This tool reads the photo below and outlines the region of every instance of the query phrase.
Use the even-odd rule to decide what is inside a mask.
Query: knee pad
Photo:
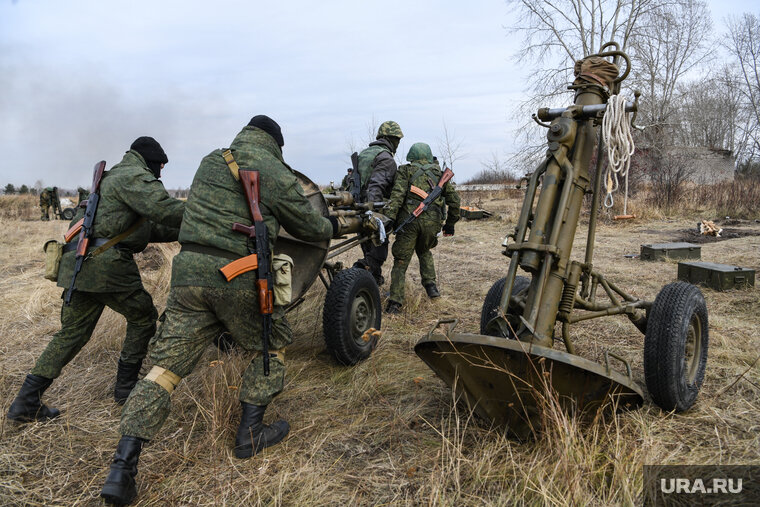
[[[171,394],[181,380],[181,377],[162,367],[154,365],[144,379],[145,380],[151,381],[161,386],[170,394]]]

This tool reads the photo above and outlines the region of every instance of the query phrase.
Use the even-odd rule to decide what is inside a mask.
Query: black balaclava
[[[160,178],[161,168],[161,164],[165,164],[168,163],[168,159],[160,144],[153,138],[148,136],[147,136],[142,136],[135,140],[129,148],[138,152],[145,160],[148,167],[156,178]]]
[[[392,146],[392,150],[394,154],[395,154],[400,142],[400,138],[395,136],[382,136],[382,139],[384,139],[388,141]]]
[[[268,133],[277,143],[281,149],[284,145],[284,142],[280,126],[272,119],[265,115],[257,115],[252,118],[248,124],[248,126],[256,127]]]

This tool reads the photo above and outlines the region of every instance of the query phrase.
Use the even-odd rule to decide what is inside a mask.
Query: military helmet
[[[432,162],[434,158],[430,146],[425,143],[419,142],[412,145],[407,155],[406,160],[410,162],[417,162],[419,163]]]
[[[394,121],[384,121],[380,126],[377,134],[376,139],[380,139],[382,137],[390,136],[399,138],[399,139],[403,138],[403,133],[399,125]]]

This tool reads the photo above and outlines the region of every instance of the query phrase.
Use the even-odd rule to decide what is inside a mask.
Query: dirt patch
[[[699,244],[713,243],[722,241],[750,236],[760,236],[760,229],[754,229],[724,228],[719,237],[703,235],[695,229],[688,229],[680,231],[678,235],[673,241],[684,242]]]

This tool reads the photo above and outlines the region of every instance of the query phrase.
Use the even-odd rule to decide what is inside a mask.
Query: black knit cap
[[[147,136],[142,136],[135,140],[129,148],[138,152],[145,160],[147,162],[167,163],[168,159],[160,144],[153,138],[148,136]]]
[[[280,126],[272,119],[265,115],[257,115],[252,118],[248,124],[248,126],[256,127],[263,130],[267,133],[277,142],[280,147],[284,147],[284,142]]]

